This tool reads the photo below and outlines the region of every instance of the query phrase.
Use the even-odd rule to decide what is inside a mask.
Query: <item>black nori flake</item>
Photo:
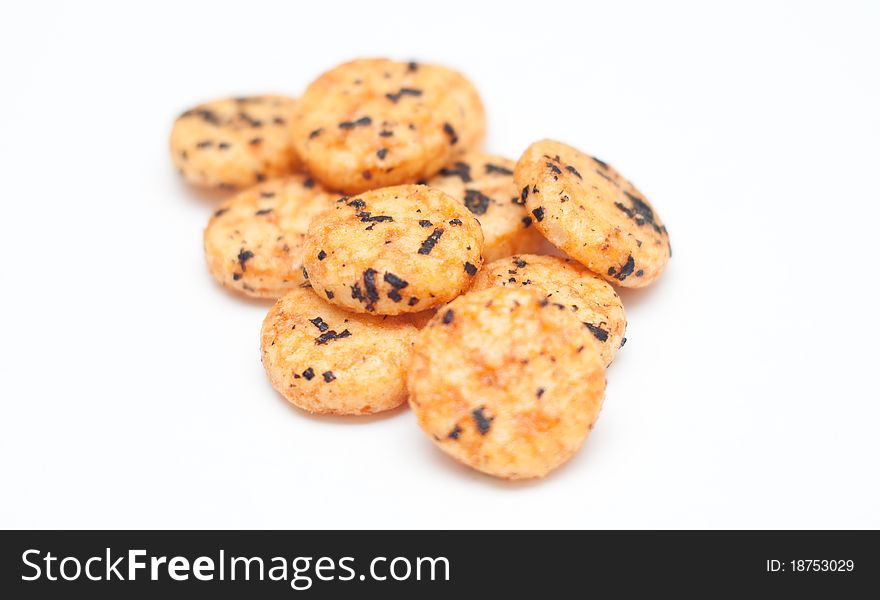
[[[620,269],[615,278],[621,281],[626,279],[627,277],[633,273],[635,266],[634,260],[631,254],[624,265]],[[609,270],[609,274],[614,274],[610,272],[613,267]]]
[[[485,435],[490,429],[494,417],[490,417],[484,414],[485,407],[482,406],[472,411],[472,415],[478,430],[481,435]]]
[[[463,433],[463,429],[458,425],[456,425],[450,432],[447,437],[450,439],[456,440],[459,439],[460,434]]]
[[[309,319],[310,322],[317,327],[320,332],[324,332],[328,330],[329,326],[323,320],[320,316],[313,319]]]
[[[377,270],[368,267],[363,273],[363,278],[367,296],[370,301],[370,306],[379,299],[379,294],[376,285],[376,280]]]
[[[518,268],[522,268],[526,266],[527,264],[527,262],[521,259],[517,259],[515,262],[515,264]]]
[[[599,175],[616,186],[618,186],[619,187],[617,183],[608,175],[597,169],[593,170]]]
[[[604,342],[608,340],[609,332],[601,327],[585,322],[584,324],[590,331],[598,340]]]
[[[528,216],[522,217],[522,221],[524,228],[528,228],[532,223],[532,218]]]
[[[359,210],[363,209],[366,205],[364,201],[361,199],[354,199],[348,202],[347,201],[347,205]]]
[[[302,376],[307,380],[311,380],[314,376],[314,372],[313,368],[310,367],[303,371]]]
[[[567,167],[566,165],[566,170],[578,177],[578,178],[582,180],[583,178],[576,168],[570,165],[568,165]]]
[[[379,159],[384,159],[388,152],[388,148],[380,148],[376,153]]]
[[[408,63],[407,67],[408,71],[413,72],[415,72],[418,68],[418,63],[414,61],[412,61]]]
[[[434,247],[437,243],[442,235],[445,229],[439,228],[435,228],[434,230],[422,244],[418,251],[419,254],[426,255],[430,254]]]
[[[541,387],[539,387],[536,391],[536,396],[539,400],[542,397],[545,392],[545,388]]]
[[[404,280],[390,272],[386,272],[383,277],[384,280],[392,286],[397,289],[403,289],[408,286],[408,282]]]
[[[258,145],[262,143],[263,139],[260,137],[257,137],[250,139],[248,143],[251,145]]]
[[[277,125],[282,125],[286,124],[286,121],[282,117],[276,116],[274,117],[273,118],[273,123]]]
[[[447,121],[443,126],[444,131],[450,138],[450,144],[453,145],[457,144],[458,139],[457,135],[453,127]]]
[[[222,208],[217,210],[214,212],[214,217],[219,217],[226,213],[230,209],[226,208]]]
[[[486,174],[490,174],[495,173],[505,175],[512,175],[513,171],[505,167],[497,165],[490,163],[485,163],[485,170]]]
[[[439,174],[443,176],[458,176],[464,183],[468,183],[472,181],[470,173],[470,164],[458,160],[452,167],[445,167],[440,170]]]
[[[645,222],[649,223],[654,228],[657,233],[661,233],[662,231],[659,225],[656,224],[655,220],[655,216],[650,206],[640,198],[625,190],[624,193],[630,201],[634,213],[640,217]]]
[[[418,97],[422,95],[422,90],[411,88],[400,88],[398,92],[394,93],[386,93],[386,97],[393,102],[398,102],[402,96],[407,95]]]
[[[626,344],[627,340],[627,338],[625,337],[623,337],[620,344],[619,348],[621,348]]]
[[[366,297],[364,296],[359,284],[360,283],[355,283],[351,288],[351,297],[362,302],[366,302]]]
[[[449,224],[452,226],[458,226],[462,225],[462,221],[460,219],[456,218],[451,220],[450,219]]]
[[[467,274],[471,276],[474,276],[477,272],[477,267],[471,263],[469,262],[465,262],[464,265],[464,269]]]
[[[209,140],[204,140],[204,141],[197,142],[196,147],[201,149],[204,148],[210,147],[213,145],[213,141]]]
[[[358,126],[366,126],[371,124],[373,122],[369,116],[365,116],[358,119],[354,121],[347,121],[339,123],[339,128],[346,130],[354,128]]]
[[[451,323],[454,317],[454,313],[452,309],[448,309],[444,314],[442,318],[442,322],[443,324],[447,324]]]
[[[389,222],[393,221],[393,217],[385,215],[377,215],[373,216],[368,212],[362,212],[357,215],[360,219],[361,222]]]
[[[535,184],[533,186],[531,192],[534,193],[539,193],[539,191]]]
[[[402,298],[402,297],[397,289],[393,289],[387,293],[388,297],[395,302],[399,302]]]
[[[254,253],[251,251],[241,248],[237,258],[242,271],[246,271],[246,265],[247,261],[254,257]]]
[[[327,296],[328,300],[332,299],[334,298],[334,294],[333,292],[329,290],[325,290],[326,298]]]
[[[323,260],[325,259],[327,255],[325,251],[324,250],[320,250],[317,256],[318,260]]]
[[[319,128],[310,132],[309,137],[309,139],[313,139],[317,137],[323,132],[323,128]]]
[[[465,205],[474,215],[482,215],[486,213],[491,200],[490,198],[479,191],[474,189],[465,189]]]
[[[226,150],[230,148],[230,144],[227,142],[219,142],[217,148],[220,150]]]
[[[420,300],[416,297],[414,296],[409,298],[408,304],[409,306],[413,306],[417,304],[419,301]]]
[[[654,214],[651,208],[642,200],[636,196],[624,190],[624,193],[630,201],[630,207],[628,207],[621,202],[615,202],[615,206],[625,214],[639,226],[649,224],[658,234],[662,234],[663,230],[654,220]]]
[[[381,130],[378,135],[381,137],[391,137],[393,136],[393,132],[389,130]]]
[[[609,165],[605,162],[595,157],[591,157],[598,165],[604,169],[607,169]]]
[[[233,276],[233,280],[237,281],[241,279],[242,278],[242,274],[240,273],[234,273]]]
[[[323,373],[322,374],[325,382],[327,383],[331,382],[336,379],[335,375],[331,371],[327,371]]]
[[[313,179],[311,178],[306,178],[308,179],[304,180],[303,185],[304,187],[310,189],[314,187],[315,183]]]
[[[302,270],[303,278],[307,280],[309,279],[308,273],[305,267],[303,267]]]
[[[431,221],[427,220],[419,220],[419,225],[422,227],[430,227],[434,224]]]
[[[543,220],[544,216],[544,208],[542,207],[538,207],[532,211],[532,213],[537,221],[540,222]]]
[[[340,333],[338,333],[334,330],[330,330],[323,333],[319,336],[315,338],[316,345],[323,345],[330,341],[345,338],[350,336],[352,334],[347,328]]]
[[[635,272],[635,274],[637,277],[641,277],[644,275],[644,271],[641,269],[639,269],[639,270]]]
[[[266,178],[265,174],[258,172],[255,173],[255,178],[257,182],[263,182],[267,179]]]
[[[261,209],[255,212],[255,216],[260,216],[265,215],[271,213],[275,209],[271,208],[267,208],[265,209]]]
[[[561,170],[554,164],[551,162],[546,162],[546,165],[551,171],[552,172],[556,174],[561,174]]]
[[[525,202],[527,198],[529,193],[529,189],[528,186],[524,186],[522,190],[520,198],[521,200],[520,204],[525,204]]]
[[[261,120],[254,118],[245,112],[239,112],[238,117],[248,123],[251,127],[258,128],[262,127],[263,123]]]
[[[216,113],[206,109],[202,109],[194,113],[200,117],[206,122],[213,125],[218,126],[221,124],[220,120],[216,114]],[[189,116],[192,112],[189,111],[182,116]]]

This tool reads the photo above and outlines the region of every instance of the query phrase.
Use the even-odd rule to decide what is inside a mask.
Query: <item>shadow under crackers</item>
[[[396,417],[408,411],[408,407],[406,403],[394,409],[367,415],[335,415],[311,413],[294,405],[286,399],[276,390],[272,386],[268,378],[263,378],[265,388],[269,391],[277,401],[282,403],[293,413],[298,417],[304,418],[317,424],[325,424],[333,426],[344,425],[342,426],[364,425]]]
[[[216,290],[220,293],[224,295],[229,299],[236,302],[247,304],[251,306],[265,308],[267,312],[270,307],[274,305],[277,300],[276,298],[261,298],[248,295],[241,291],[224,286],[214,279],[205,269],[206,276],[211,282]]]
[[[182,177],[178,175],[177,180],[178,189],[192,201],[206,206],[213,209],[219,206],[222,202],[236,194],[236,190],[227,190],[213,189],[196,186],[188,183]]]
[[[649,303],[654,295],[662,295],[662,290],[669,279],[670,273],[666,272],[660,279],[645,287],[639,288],[626,288],[615,286],[615,289],[623,302],[625,310],[638,307],[644,303]]]

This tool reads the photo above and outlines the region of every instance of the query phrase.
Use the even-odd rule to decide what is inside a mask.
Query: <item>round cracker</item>
[[[294,144],[310,172],[329,187],[350,193],[426,179],[435,173],[454,156],[480,144],[485,134],[485,114],[480,98],[473,85],[458,72],[436,65],[397,62],[385,59],[362,59],[340,65],[323,74],[309,86],[298,102],[292,126]]]
[[[599,346],[604,365],[609,365],[625,340],[626,317],[621,299],[611,285],[593,274],[574,260],[556,257],[523,254],[501,259],[486,264],[476,276],[471,289],[475,291],[492,287],[526,288],[540,294],[559,310],[571,312],[580,321],[580,326],[588,329]]]
[[[409,319],[352,314],[325,302],[306,289],[295,288],[279,299],[266,316],[261,331],[262,362],[274,388],[291,403],[309,412],[329,414],[354,415],[370,414],[395,408],[406,400],[405,370],[418,329]]]
[[[584,442],[601,408],[605,385],[604,367],[592,335],[567,311],[560,310],[530,290],[493,287],[465,294],[441,309],[419,336],[415,344],[407,378],[410,405],[421,427],[441,449],[469,467],[495,476],[512,479],[541,477],[568,460]]]
[[[556,246],[611,283],[625,287],[641,287],[649,284],[660,276],[672,254],[668,234],[661,220],[645,197],[611,166],[572,147],[553,140],[542,140],[531,145],[517,162],[514,178],[537,228]]]
[[[218,100],[199,105],[183,113],[173,124],[170,142],[172,160],[187,182],[202,187],[231,190],[243,188],[269,179],[296,171],[301,166],[294,150],[289,129],[295,103],[292,98],[281,96],[253,96],[248,97]]]
[[[337,200],[334,207],[314,218],[306,235],[303,259],[308,278],[315,292],[331,301],[352,311],[391,315],[423,311],[450,301],[470,286],[474,276],[482,265],[483,236],[479,223],[463,205],[441,191],[423,185],[405,185],[384,188]]]
[[[209,270],[216,280],[225,287],[254,297],[275,299],[304,282],[302,267],[303,241],[310,222],[315,215],[332,207],[338,196],[330,193],[305,175],[291,175],[284,178],[269,181],[241,192],[224,203],[212,216],[204,232],[204,249]]]
[[[428,181],[428,185],[441,190],[463,203],[480,222],[484,235],[484,260],[491,261],[512,255],[537,252],[544,242],[544,238],[532,225],[532,219],[525,207],[513,178],[515,162],[500,156],[476,152],[472,152],[442,168],[439,173]]]

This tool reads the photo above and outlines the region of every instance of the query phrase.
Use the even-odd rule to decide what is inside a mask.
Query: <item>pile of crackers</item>
[[[642,287],[660,278],[671,254],[667,230],[648,200],[611,165],[562,142],[546,139],[531,144],[516,161],[481,150],[487,123],[478,90],[461,74],[444,66],[365,58],[334,67],[313,81],[299,98],[257,96],[210,101],[185,112],[173,124],[170,156],[184,179],[192,185],[231,192],[212,215],[203,236],[208,269],[220,285],[243,295],[277,300],[262,323],[261,358],[272,385],[287,401],[311,413],[361,415],[394,409],[407,402],[425,433],[439,448],[461,462],[484,473],[508,479],[542,477],[569,459],[581,446],[596,422],[604,398],[606,369],[625,342],[626,313],[615,287]]]

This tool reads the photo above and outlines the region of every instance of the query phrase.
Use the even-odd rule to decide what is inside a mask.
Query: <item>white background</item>
[[[880,6],[876,3],[620,3],[216,2],[193,3],[4,3],[0,17],[0,136],[2,252],[0,399],[0,527],[124,528],[880,528],[880,396],[877,383],[880,131]],[[354,57],[379,55],[445,63],[465,71],[482,92],[491,124],[487,149],[515,157],[538,137],[558,137],[614,164],[649,196],[670,230],[674,255],[664,278],[648,290],[625,293],[629,342],[609,371],[605,408],[594,432],[576,458],[542,482],[499,482],[459,466],[435,449],[406,410],[374,418],[315,418],[289,406],[268,384],[259,361],[259,327],[269,304],[235,297],[214,284],[202,262],[201,231],[217,200],[186,189],[170,165],[166,143],[173,118],[194,103],[219,96],[269,92],[296,94],[325,68]]]

